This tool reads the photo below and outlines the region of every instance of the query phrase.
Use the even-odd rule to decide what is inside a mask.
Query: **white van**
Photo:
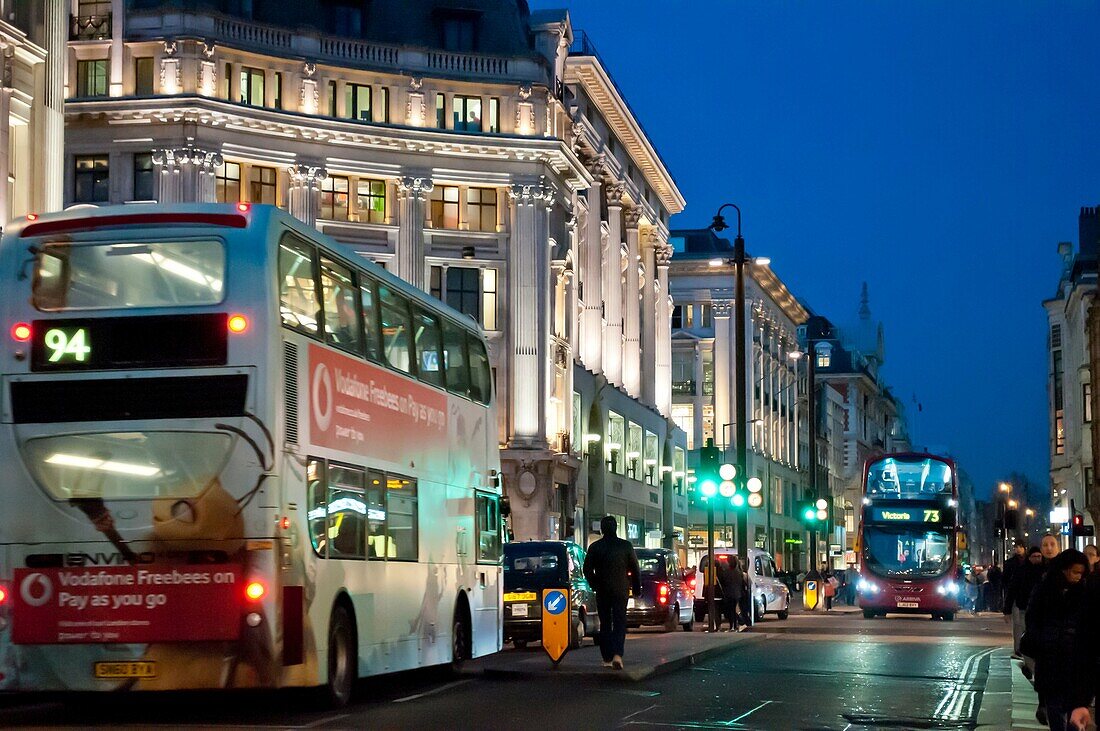
[[[751,547],[748,551],[749,559],[749,576],[754,600],[752,604],[753,622],[758,621],[767,613],[775,613],[780,620],[785,620],[789,617],[790,601],[790,592],[786,585],[777,577],[774,559],[767,551]],[[695,584],[695,617],[698,622],[706,619],[707,604],[703,592],[705,571],[708,557],[704,554],[699,563]],[[723,555],[736,557],[736,549],[716,548],[714,552],[716,557]]]

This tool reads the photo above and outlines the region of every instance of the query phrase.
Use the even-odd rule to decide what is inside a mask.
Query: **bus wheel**
[[[468,613],[463,603],[459,603],[455,611],[452,629],[452,659],[451,666],[453,671],[459,671],[467,660],[471,658],[470,621]]]
[[[351,698],[357,671],[357,663],[358,659],[356,645],[354,623],[348,609],[341,604],[337,604],[331,615],[328,640],[328,666],[327,681],[324,691],[325,700],[330,707],[339,708],[346,706]]]
[[[955,612],[945,612],[941,614],[941,618],[945,621],[955,621]]]
[[[866,619],[871,619],[875,618],[877,613],[873,610],[869,609],[863,609],[863,617]]]

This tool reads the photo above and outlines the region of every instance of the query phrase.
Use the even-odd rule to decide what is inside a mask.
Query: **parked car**
[[[758,621],[767,613],[775,613],[780,620],[785,620],[789,617],[790,601],[790,590],[778,575],[774,561],[770,554],[763,550],[751,547],[748,552],[748,570],[754,600],[752,604],[753,622]],[[706,617],[707,605],[703,592],[705,583],[704,579],[707,563],[707,558],[705,554],[700,561],[695,584],[695,619],[702,622]],[[715,551],[716,560],[733,560],[736,556],[736,550],[718,547]]]
[[[530,541],[505,544],[503,561],[504,575],[503,599],[504,605],[503,634],[505,643],[512,642],[518,648],[524,648],[528,642],[541,640],[542,590],[549,588],[569,588],[572,603],[571,622],[571,647],[580,647],[585,636],[595,636],[600,625],[594,594],[583,574],[585,551],[575,543],[563,541]]]
[[[684,571],[675,552],[667,549],[640,549],[636,550],[640,570],[641,595],[629,598],[627,609],[627,627],[636,627],[644,625],[661,625],[668,631],[674,631],[678,625],[685,631],[693,630],[694,610],[694,596]]]

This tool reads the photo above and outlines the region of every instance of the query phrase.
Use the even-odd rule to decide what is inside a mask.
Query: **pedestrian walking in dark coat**
[[[1092,598],[1083,580],[1088,570],[1088,561],[1084,554],[1074,549],[1067,549],[1051,560],[1046,576],[1035,588],[1026,611],[1026,629],[1022,648],[1025,654],[1035,660],[1034,682],[1037,693],[1045,705],[1048,727],[1054,731],[1068,731],[1075,727],[1070,725],[1070,717],[1076,709],[1089,707],[1093,696],[1096,656],[1095,621],[1090,615]]]
[[[1012,571],[1012,581],[1006,589],[1004,605],[1002,609],[1006,622],[1011,622],[1012,627],[1014,654],[1019,657],[1023,655],[1021,651],[1020,642],[1025,626],[1025,614],[1032,591],[1041,580],[1044,568],[1042,555],[1038,546],[1033,546],[1027,553],[1026,563]]]
[[[1002,611],[1003,586],[1002,588],[1003,573],[999,566],[994,563],[989,568],[986,573],[987,580],[986,589],[986,607],[988,611]]]
[[[1001,585],[1002,591],[1001,603],[1002,609],[1008,605],[1005,596],[1011,584],[1014,573],[1026,563],[1026,558],[1027,546],[1023,540],[1017,539],[1014,543],[1014,553],[1004,563]]]
[[[744,578],[740,565],[735,557],[721,556],[717,562],[718,580],[721,588],[722,602],[722,611],[717,625],[720,631],[721,615],[727,619],[730,631],[738,631],[738,624],[739,605],[742,597]]]
[[[641,595],[639,566],[633,545],[629,541],[616,537],[617,525],[613,516],[605,516],[601,521],[602,537],[589,546],[585,559],[583,570],[586,579],[595,592],[600,623],[600,648],[605,666],[622,669],[625,646],[627,605],[631,590],[636,597]]]

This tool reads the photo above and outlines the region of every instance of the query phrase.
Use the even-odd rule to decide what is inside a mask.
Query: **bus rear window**
[[[211,305],[220,303],[224,297],[225,258],[223,243],[213,240],[89,244],[53,243],[44,245],[37,253],[33,284],[33,305],[40,310],[47,311]]]

